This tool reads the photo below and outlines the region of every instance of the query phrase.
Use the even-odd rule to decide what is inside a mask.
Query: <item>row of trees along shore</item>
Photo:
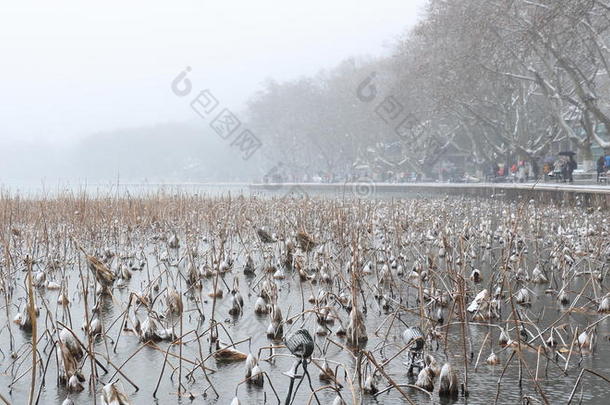
[[[412,171],[425,175],[449,153],[463,153],[473,165],[483,169],[492,163],[541,158],[548,154],[553,143],[570,140],[587,169],[592,167],[592,146],[610,150],[610,140],[605,129],[610,127],[610,0],[429,0],[419,23],[394,42],[388,56],[379,58],[352,58],[316,75],[280,83],[269,79],[248,104],[248,117],[251,125],[269,147],[264,150],[267,159],[309,172],[322,171],[348,173],[359,164],[369,165],[382,163],[396,171]]]

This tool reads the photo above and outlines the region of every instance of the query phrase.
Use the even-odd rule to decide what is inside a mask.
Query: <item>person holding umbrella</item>
[[[577,167],[577,163],[574,158],[575,152],[569,151],[564,152],[560,152],[558,156],[567,156],[568,158],[567,162],[563,165],[562,172],[563,181],[565,182],[568,181],[573,184],[573,172]]]

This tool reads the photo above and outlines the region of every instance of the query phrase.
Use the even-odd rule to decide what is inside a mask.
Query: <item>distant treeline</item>
[[[581,159],[591,161],[591,146],[610,148],[606,128],[610,128],[610,3],[606,0],[430,0],[420,23],[395,42],[390,56],[378,59],[350,59],[329,71],[283,83],[268,80],[262,91],[251,99],[248,107],[251,124],[273,148],[274,160],[307,172],[327,171],[348,172],[358,166],[378,166],[425,173],[449,153],[468,155],[471,163],[481,167],[492,162],[541,157],[548,154],[553,143],[569,140]]]

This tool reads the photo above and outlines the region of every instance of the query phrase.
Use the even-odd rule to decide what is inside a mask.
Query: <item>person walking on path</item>
[[[531,170],[533,179],[536,180],[538,179],[540,170],[537,160],[534,157],[531,162]]]
[[[597,168],[596,166],[597,172],[597,182],[600,183],[600,179],[603,174],[605,173],[606,169],[606,160],[604,156],[602,154],[597,161]]]
[[[567,162],[564,166],[564,172],[563,176],[564,178],[563,180],[564,182],[568,181],[573,184],[573,172],[577,167],[577,163],[574,159],[572,155],[570,155]]]
[[[517,168],[516,178],[519,183],[521,183],[525,182],[527,177],[526,170],[526,164],[524,160],[520,160],[518,163]]]
[[[557,182],[561,179],[565,180],[564,173],[565,175],[565,170],[566,162],[561,157],[557,158],[554,163],[553,176]]]

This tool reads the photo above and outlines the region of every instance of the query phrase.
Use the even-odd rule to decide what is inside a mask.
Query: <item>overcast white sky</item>
[[[26,140],[31,141],[46,140],[51,142],[72,139],[99,131],[191,119],[193,114],[185,100],[178,98],[170,92],[170,81],[187,65],[193,68],[191,76],[195,88],[210,88],[223,104],[238,109],[266,77],[283,80],[314,73],[323,68],[330,68],[347,57],[357,55],[378,55],[388,51],[387,46],[416,21],[426,0],[333,0],[281,1],[261,0],[137,1],[131,0],[95,2],[75,1],[21,1],[4,3],[0,7],[0,141]]]

